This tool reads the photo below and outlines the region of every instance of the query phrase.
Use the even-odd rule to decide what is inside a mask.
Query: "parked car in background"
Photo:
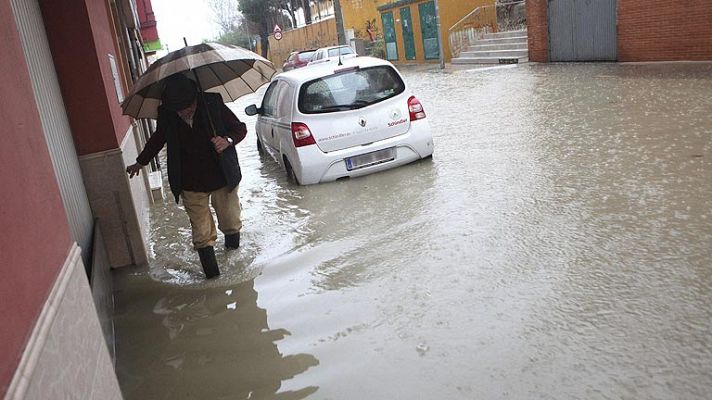
[[[260,109],[255,105],[248,106],[245,111],[249,115],[258,115],[256,126],[258,151],[268,153],[283,166],[288,177],[296,183],[305,185],[364,175],[400,166],[432,155],[434,147],[431,130],[422,105],[410,91],[399,72],[387,61],[370,57],[357,57],[343,60],[343,65],[327,63],[277,75],[267,88]]]
[[[349,46],[331,46],[333,47],[328,47],[317,49],[308,65],[318,64],[333,61],[338,61],[339,58],[343,59],[352,58],[359,55]]]
[[[292,52],[283,65],[282,70],[287,71],[294,69],[303,67],[308,65],[308,64],[312,59],[312,57],[316,51],[316,49],[306,50],[296,51]]]

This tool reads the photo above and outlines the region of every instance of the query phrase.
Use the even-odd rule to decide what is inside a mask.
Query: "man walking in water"
[[[127,167],[126,171],[131,178],[139,173],[142,167],[148,164],[166,144],[169,184],[177,203],[181,197],[191,224],[193,246],[198,252],[206,278],[210,279],[220,274],[214,250],[217,234],[210,208],[211,203],[217,215],[219,229],[225,234],[225,246],[229,249],[239,248],[242,223],[240,217],[241,212],[237,189],[242,176],[234,146],[245,138],[247,130],[245,125],[224,104],[220,95],[213,93],[198,93],[196,83],[179,73],[165,79],[165,86],[161,98],[161,105],[158,109],[158,123],[156,129],[137,158],[136,163]]]

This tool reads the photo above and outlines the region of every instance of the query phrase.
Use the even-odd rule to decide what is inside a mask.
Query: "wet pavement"
[[[238,146],[244,178],[240,188],[244,224],[241,249],[229,253],[217,248],[224,275],[205,283],[196,254],[190,249],[190,231],[186,214],[168,198],[153,208],[150,238],[151,264],[149,268],[116,271],[117,372],[126,399],[707,399],[712,389],[712,64],[627,65],[613,64],[531,65],[439,72],[405,68],[405,78],[423,104],[434,131],[434,158],[359,179],[305,187],[290,185],[277,163],[257,155],[253,120],[240,111],[251,101],[246,98],[231,106],[251,129],[245,142]]]

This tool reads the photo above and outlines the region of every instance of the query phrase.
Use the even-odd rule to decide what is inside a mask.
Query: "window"
[[[273,81],[268,88],[265,93],[262,103],[262,114],[266,116],[272,116],[274,113],[275,103],[277,98],[275,89],[280,81]]]
[[[315,52],[313,51],[309,51],[307,52],[303,52],[299,54],[299,59],[303,62],[307,62],[311,60]]]
[[[287,117],[291,115],[291,110],[293,106],[293,100],[292,91],[289,85],[286,81],[280,81],[275,91],[276,106],[274,116],[276,118],[280,118]]]
[[[360,69],[353,69],[307,82],[300,89],[298,108],[302,113],[309,114],[333,112],[357,109],[385,100],[403,93],[405,89],[405,84],[395,70],[389,66],[379,66]]]
[[[340,53],[343,57],[343,55],[354,54],[354,50],[349,47],[338,47],[340,48],[329,49],[328,53],[329,53],[328,57],[338,57]]]

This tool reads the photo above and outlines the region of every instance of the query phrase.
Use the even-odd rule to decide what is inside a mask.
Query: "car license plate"
[[[389,148],[381,150],[356,156],[345,159],[347,169],[349,171],[374,165],[394,160],[395,158],[395,148]]]

